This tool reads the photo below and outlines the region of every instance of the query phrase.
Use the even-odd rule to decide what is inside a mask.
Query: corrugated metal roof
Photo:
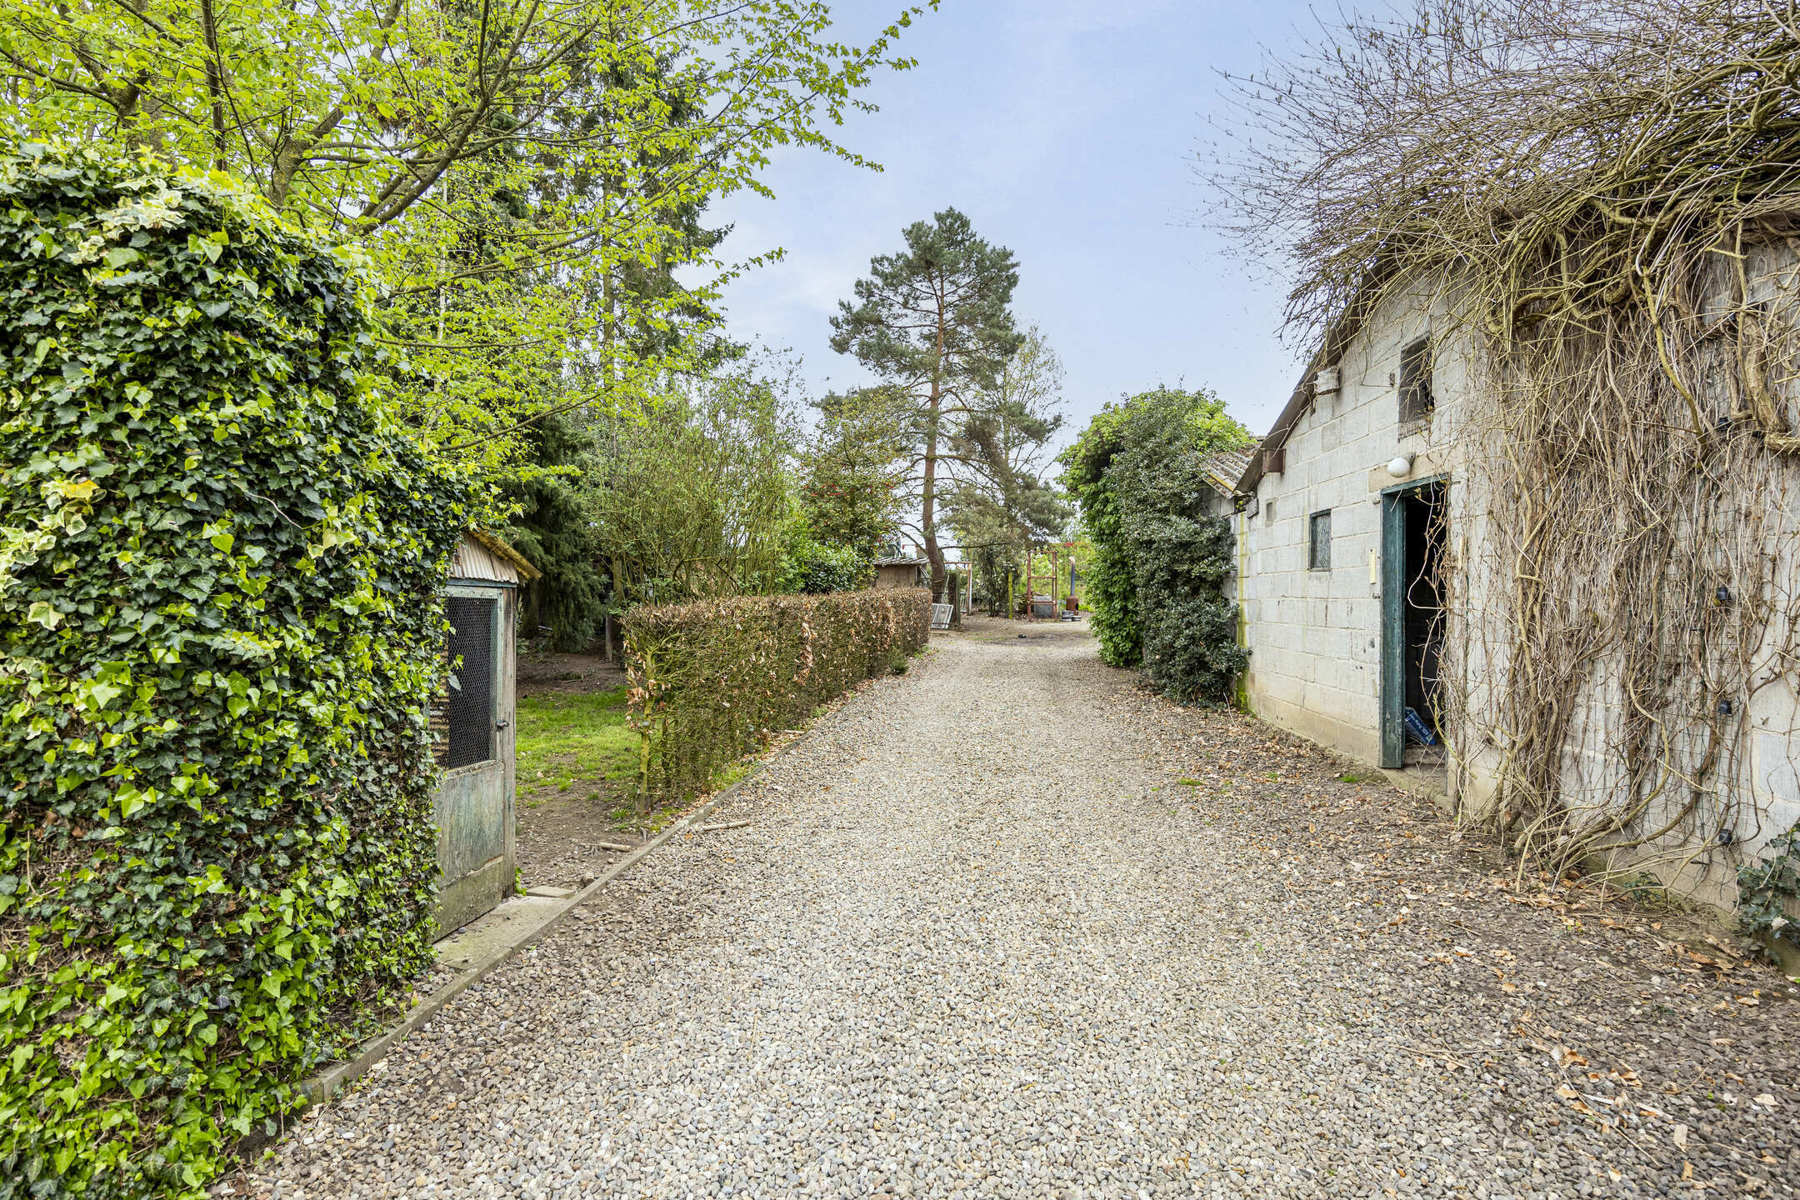
[[[1255,448],[1251,447],[1237,450],[1222,451],[1210,456],[1202,466],[1209,480],[1226,498],[1235,495],[1238,482],[1249,468],[1251,458]]]
[[[497,557],[513,566],[528,581],[534,581],[542,577],[542,572],[513,547],[497,536],[483,529],[469,528],[464,532],[467,537]]]

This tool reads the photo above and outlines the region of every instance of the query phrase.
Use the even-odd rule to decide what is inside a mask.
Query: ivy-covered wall
[[[425,713],[443,669],[442,572],[464,518],[456,485],[386,421],[363,371],[372,345],[352,274],[336,256],[210,183],[77,153],[27,147],[0,154],[0,763],[0,1197],[192,1193],[238,1138],[293,1105],[295,1082],[427,963],[436,868]]]

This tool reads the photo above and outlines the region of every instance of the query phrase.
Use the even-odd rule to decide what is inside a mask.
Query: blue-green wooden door
[[[452,674],[445,706],[446,729],[441,754],[445,773],[435,803],[440,873],[438,922],[445,933],[493,908],[512,887],[513,680],[510,660],[513,592],[510,588],[460,584],[449,588],[445,609],[452,628],[447,649]]]

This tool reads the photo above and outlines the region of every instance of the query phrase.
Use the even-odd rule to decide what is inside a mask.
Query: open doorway
[[[1441,724],[1441,666],[1444,630],[1443,568],[1446,521],[1446,482],[1440,478],[1407,485],[1383,493],[1383,629],[1382,766],[1393,768],[1441,765],[1445,760]]]

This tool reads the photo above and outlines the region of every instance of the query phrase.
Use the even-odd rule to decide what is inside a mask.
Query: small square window
[[[1399,379],[1399,419],[1402,425],[1425,421],[1430,417],[1434,407],[1432,388],[1432,348],[1430,339],[1426,337],[1410,343],[1402,350]]]
[[[1331,541],[1331,510],[1325,510],[1311,515],[1309,522],[1308,567],[1313,570],[1328,570],[1331,565],[1330,555]]]

